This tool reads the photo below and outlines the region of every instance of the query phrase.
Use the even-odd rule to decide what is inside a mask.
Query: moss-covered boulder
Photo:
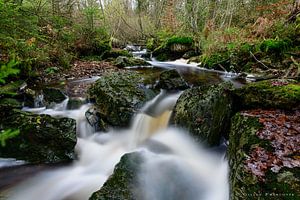
[[[169,70],[165,71],[160,74],[158,82],[155,87],[160,89],[173,90],[181,90],[186,89],[189,87],[188,85],[178,72],[174,69],[173,70]]]
[[[189,51],[194,50],[194,42],[192,38],[190,37],[186,37],[174,36],[167,39],[158,47],[153,51],[153,56],[157,58],[157,59],[161,61],[168,60],[174,60],[182,57],[186,52],[191,52]]]
[[[44,88],[43,91],[44,99],[46,103],[47,104],[56,103],[60,103],[66,99],[66,95],[59,89],[55,88]]]
[[[9,98],[11,97],[15,97],[19,94],[21,87],[25,84],[27,84],[23,81],[17,81],[13,82],[3,85],[0,86],[0,98],[9,97]]]
[[[130,153],[124,155],[116,166],[113,173],[109,178],[104,184],[100,190],[94,193],[88,200],[108,200],[106,199],[115,200],[129,200],[140,199],[141,194],[139,194],[138,183],[138,177],[137,177],[140,167],[143,162],[142,154],[138,152]]]
[[[131,71],[129,72],[120,72],[112,73],[108,75],[101,77],[89,90],[89,94],[90,98],[95,100],[95,104],[100,117],[103,121],[111,126],[118,127],[127,127],[130,123],[132,117],[143,105],[147,101],[154,97],[155,93],[151,90],[146,88],[143,84],[143,78],[136,72]]]
[[[229,141],[228,155],[230,170],[230,182],[231,200],[236,200],[245,199],[249,200],[256,199],[264,200],[275,199],[290,200],[299,199],[300,195],[300,170],[299,147],[299,131],[296,130],[299,125],[299,113],[286,113],[282,111],[253,110],[251,111],[244,111],[235,115],[232,120]]]
[[[133,66],[145,66],[149,65],[145,60],[137,58],[132,57],[120,56],[118,57],[117,57],[113,63],[116,66],[120,68],[128,67]]]
[[[230,117],[232,109],[232,102],[231,97],[229,91],[232,87],[232,85],[228,83],[223,83],[218,85],[197,87],[190,89],[186,90],[179,98],[175,106],[174,113],[172,121],[176,126],[185,128],[194,136],[196,140],[205,142],[209,145],[218,145],[221,138],[224,134],[228,128],[228,125],[230,121]]]
[[[290,80],[265,80],[267,81],[262,81],[254,83],[249,84],[241,88],[234,91],[235,97],[235,105],[237,105],[238,109],[259,108],[271,108],[292,109],[296,109],[300,108],[300,83]]]
[[[21,111],[17,109],[13,109],[8,112],[1,112],[0,127],[1,130],[19,130],[18,134],[9,135],[7,132],[0,132],[0,136],[2,143],[0,146],[0,157],[14,158],[34,163],[51,163],[72,160],[74,157],[74,147],[76,143],[76,123],[74,119],[63,118],[57,119],[47,115],[37,115],[30,113]]]

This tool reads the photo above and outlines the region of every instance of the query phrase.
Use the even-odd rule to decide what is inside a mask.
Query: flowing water
[[[137,151],[143,152],[145,160],[139,172],[139,187],[143,195],[142,199],[149,200],[187,199],[188,200],[200,199],[207,200],[228,200],[227,163],[223,155],[213,153],[200,147],[184,131],[167,127],[172,110],[180,93],[169,94],[163,90],[159,95],[145,105],[141,113],[139,113],[133,118],[131,128],[127,130],[112,130],[108,133],[95,133],[86,120],[85,115],[85,111],[92,105],[86,104],[75,110],[66,110],[65,102],[51,109],[42,108],[36,109],[24,109],[32,112],[60,117],[64,116],[76,119],[78,126],[77,128],[78,140],[76,147],[78,158],[72,165],[51,171],[42,173],[10,190],[8,194],[9,199],[16,200],[41,200],[61,200],[65,199],[72,200],[81,200],[88,199],[94,191],[99,189],[113,172],[115,166],[123,155],[130,152]]]

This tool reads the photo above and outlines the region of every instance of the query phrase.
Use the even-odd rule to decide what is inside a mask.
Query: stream
[[[146,103],[139,113],[133,117],[130,128],[122,130],[111,130],[107,133],[95,132],[86,119],[85,112],[93,105],[89,103],[84,104],[77,109],[71,110],[67,108],[69,98],[50,109],[44,107],[34,108],[23,108],[23,110],[39,114],[46,114],[56,117],[67,117],[75,119],[77,124],[77,139],[76,152],[79,158],[71,164],[63,166],[56,166],[52,169],[46,168],[32,178],[27,178],[21,183],[6,191],[8,199],[15,200],[84,200],[89,198],[93,192],[98,191],[113,172],[114,168],[124,154],[132,152],[141,152],[145,160],[138,174],[139,180],[138,188],[141,192],[143,200],[179,200],[183,199],[190,200],[225,200],[229,198],[228,169],[224,147],[217,151],[202,147],[198,144],[184,131],[169,126],[169,120],[174,106],[181,92],[173,93],[162,90],[158,96]],[[239,88],[240,83],[233,81],[234,73],[228,73],[199,69],[196,65],[179,62],[168,62],[148,61],[153,66],[146,70],[156,70],[153,68],[176,68],[184,77],[188,77],[190,85],[195,85],[202,81],[210,81],[214,82],[231,81]],[[25,164],[21,161],[9,160],[0,161],[1,167]]]

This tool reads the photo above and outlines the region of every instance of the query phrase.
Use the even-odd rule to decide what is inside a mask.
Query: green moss
[[[133,57],[133,55],[126,50],[117,49],[119,50],[112,49],[114,50],[108,51],[107,51],[103,54],[101,58],[103,59],[112,58],[116,58],[120,56],[131,57]]]
[[[264,40],[260,45],[260,50],[267,53],[271,53],[280,54],[286,51],[290,48],[292,42],[288,39],[283,39],[285,40],[279,39],[266,39],[268,40]]]
[[[249,84],[243,87],[244,88],[237,89],[233,92],[235,95],[236,104],[239,108],[237,109],[252,108],[274,108],[291,109],[295,109],[299,107],[300,97],[300,85],[290,80],[266,80],[268,81],[263,81]]]
[[[96,100],[97,109],[102,119],[112,126],[119,126],[124,127],[128,126],[132,116],[136,113],[139,108],[150,98],[147,94],[149,89],[143,86],[143,77],[135,72],[131,71],[129,72],[122,72],[112,73],[104,76],[96,82],[94,86],[89,89],[89,93],[90,97]]]
[[[172,37],[168,39],[167,38],[166,45],[168,47],[175,44],[189,45],[193,45],[193,38],[189,37],[182,37],[174,36]]]

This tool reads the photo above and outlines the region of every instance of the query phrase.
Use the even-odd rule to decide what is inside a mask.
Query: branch
[[[269,67],[268,67],[263,63],[255,57],[255,56],[252,52],[251,50],[250,52],[251,56],[259,63],[265,67],[265,69],[269,69]]]

